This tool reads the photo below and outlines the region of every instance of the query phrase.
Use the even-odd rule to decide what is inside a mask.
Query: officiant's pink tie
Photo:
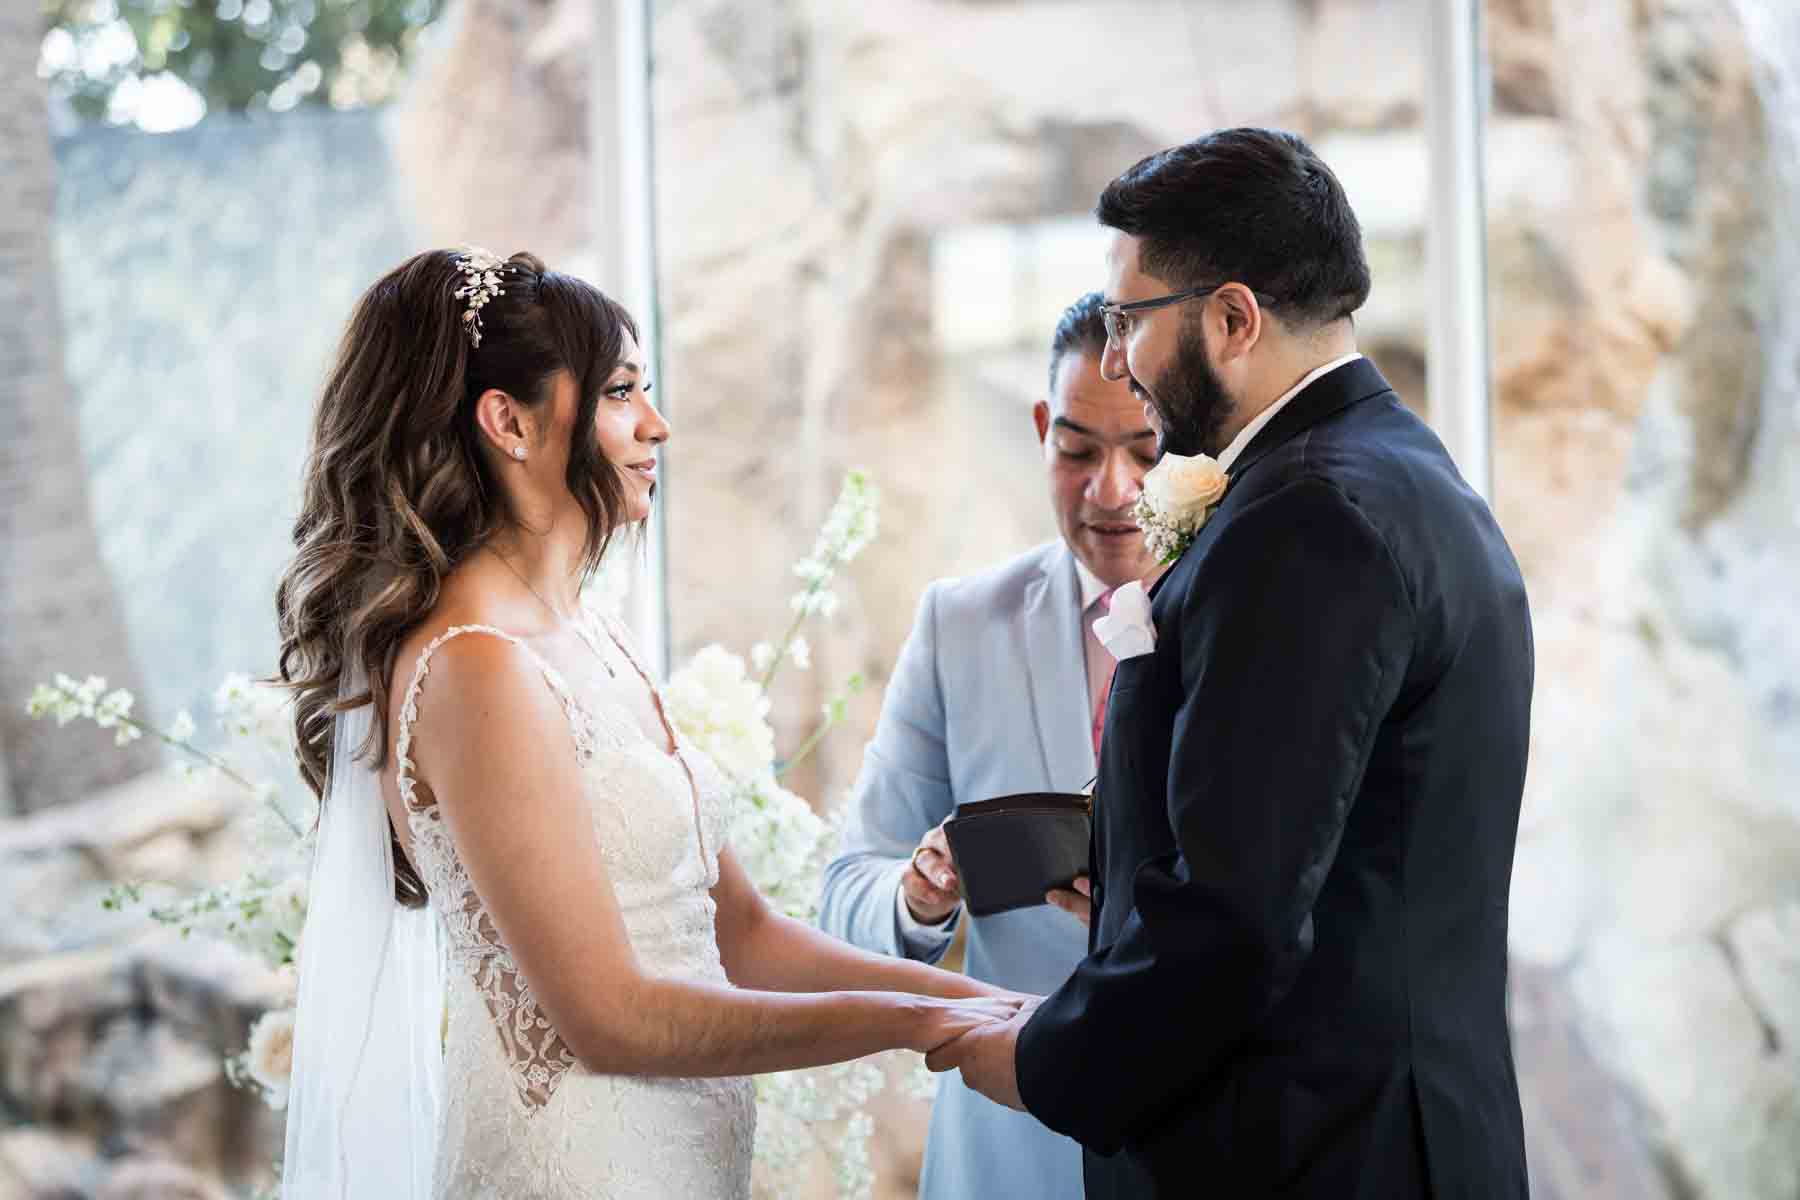
[[[1103,737],[1106,713],[1113,676],[1117,663],[1108,651],[1105,655],[1104,675],[1098,689],[1098,699],[1095,705],[1092,720],[1092,738],[1096,762],[1098,763]],[[1098,615],[1106,615],[1110,610],[1110,602],[1117,587],[1107,589],[1096,599],[1094,608],[1098,609]],[[1089,632],[1092,637],[1091,624]]]

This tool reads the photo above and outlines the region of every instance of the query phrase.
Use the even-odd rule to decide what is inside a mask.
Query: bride
[[[724,841],[726,787],[716,768],[671,727],[656,688],[620,627],[585,614],[577,592],[612,540],[647,518],[655,488],[657,451],[671,431],[653,405],[632,317],[595,288],[524,255],[431,251],[412,258],[371,287],[357,305],[316,413],[292,562],[280,583],[281,678],[295,692],[299,764],[323,804],[303,949],[284,1180],[285,1197],[748,1197],[754,1122],[753,1074],[831,1063],[897,1047],[926,1053],[987,1021],[1011,1017],[1022,998],[925,965],[863,953],[769,909]]]

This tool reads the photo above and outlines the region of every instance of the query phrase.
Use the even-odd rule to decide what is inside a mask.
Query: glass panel
[[[1800,86],[1800,18],[1786,0],[1675,4],[1543,0],[1488,4],[1495,99],[1487,146],[1489,289],[1494,352],[1496,508],[1529,579],[1538,649],[1532,757],[1515,867],[1511,916],[1515,1039],[1539,1193],[1593,1196],[1775,1196],[1795,1185],[1795,932],[1800,922],[1792,885],[1800,860],[1797,592],[1800,576],[1795,427],[1800,313],[1792,283],[1800,245],[1795,168]]]

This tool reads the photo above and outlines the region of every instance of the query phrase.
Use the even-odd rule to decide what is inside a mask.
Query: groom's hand
[[[1090,926],[1091,912],[1091,884],[1087,876],[1079,876],[1073,882],[1072,889],[1053,889],[1046,894],[1046,902],[1071,914],[1085,927]]]
[[[1020,1111],[1025,1111],[1017,1082],[1015,1059],[1018,1033],[1036,1008],[1034,1003],[1007,1021],[989,1023],[976,1028],[927,1055],[926,1066],[935,1073],[959,1068],[965,1084],[995,1102]]]
[[[956,874],[941,823],[926,833],[913,855],[910,866],[902,876],[902,891],[908,908],[916,920],[929,925],[942,923],[961,903],[960,882]]]

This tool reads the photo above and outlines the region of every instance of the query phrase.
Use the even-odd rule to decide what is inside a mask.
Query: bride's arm
[[[564,712],[526,652],[496,639],[464,638],[443,646],[420,698],[413,752],[418,778],[431,789],[480,901],[551,1023],[578,1059],[595,1072],[673,1076],[739,1075],[820,1065],[896,1047],[927,1051],[994,1017],[1008,1016],[1015,1006],[995,1000],[945,1001],[869,990],[802,994],[756,991],[650,975],[636,961],[598,845]]]
[[[816,993],[833,989],[875,989],[949,998],[1012,996],[1009,992],[969,977],[911,960],[868,952],[773,910],[754,885],[728,846],[720,853],[720,877],[712,892],[717,904],[718,941],[726,972],[738,987]]]

